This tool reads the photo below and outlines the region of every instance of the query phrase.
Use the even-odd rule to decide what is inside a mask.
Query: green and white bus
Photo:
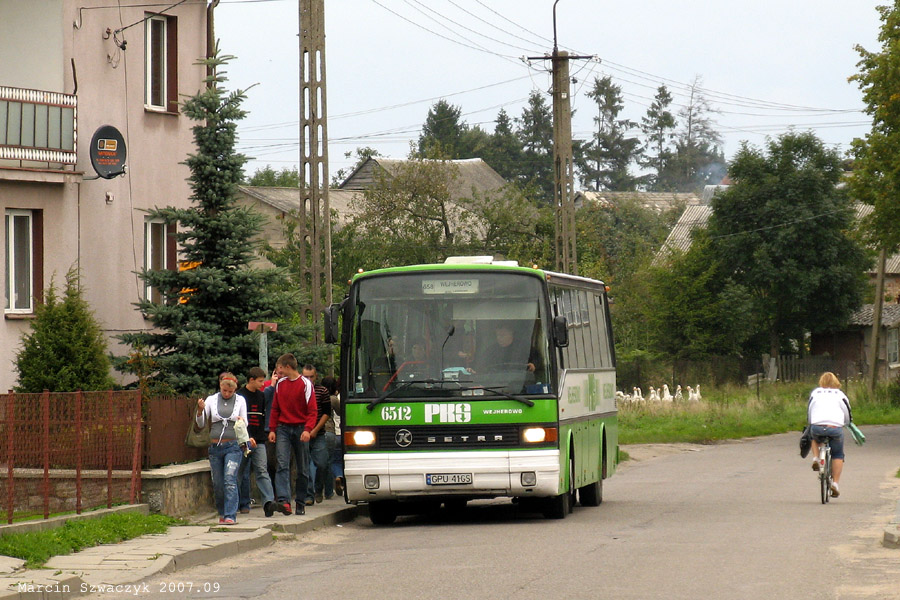
[[[584,506],[596,506],[602,502],[602,483],[616,469],[618,440],[614,348],[606,286],[600,281],[494,261],[489,257],[453,257],[445,263],[381,269],[355,275],[345,301],[326,310],[326,340],[341,343],[342,436],[347,501],[367,504],[373,524],[389,524],[404,510],[404,503],[425,500],[458,508],[473,499],[508,497],[541,510],[548,518],[565,518],[577,500]]]

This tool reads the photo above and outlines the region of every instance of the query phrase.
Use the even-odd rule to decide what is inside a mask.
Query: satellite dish
[[[101,178],[109,179],[126,173],[126,145],[123,135],[114,127],[107,124],[97,129],[92,138],[90,148],[90,157],[93,168]]]

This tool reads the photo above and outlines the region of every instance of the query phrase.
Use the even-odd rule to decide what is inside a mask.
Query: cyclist
[[[851,422],[851,412],[849,400],[841,390],[841,384],[837,376],[831,372],[824,372],[819,380],[819,386],[811,392],[808,403],[808,422],[811,426],[811,432],[813,437],[812,452],[814,457],[818,456],[818,446],[817,439],[823,437],[829,437],[832,457],[832,471],[833,481],[831,485],[831,497],[838,497],[840,493],[839,488],[839,482],[844,462],[843,439],[843,427]],[[818,471],[820,467],[818,460],[814,458],[812,466],[813,470]]]

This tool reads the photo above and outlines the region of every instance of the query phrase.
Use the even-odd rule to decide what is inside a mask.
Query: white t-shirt
[[[849,401],[846,395],[839,389],[818,387],[811,392],[808,405],[808,423],[815,425],[827,425],[839,427],[849,424],[851,418]]]

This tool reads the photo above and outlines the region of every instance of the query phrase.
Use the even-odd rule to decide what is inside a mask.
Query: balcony
[[[76,164],[77,120],[77,96],[69,94],[0,86],[0,167],[59,170]]]

